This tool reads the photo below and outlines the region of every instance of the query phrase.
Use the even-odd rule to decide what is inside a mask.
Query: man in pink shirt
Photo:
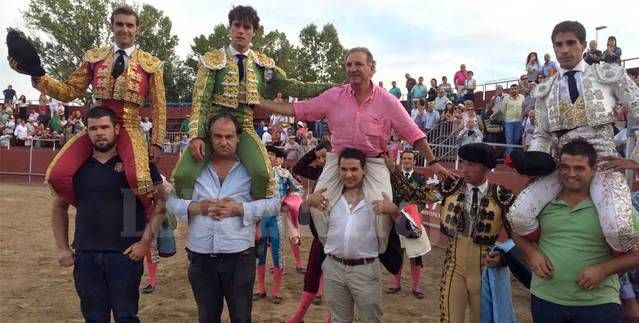
[[[371,80],[375,70],[375,63],[372,55],[367,48],[352,48],[347,54],[345,63],[349,84],[334,87],[324,92],[319,96],[307,101],[290,104],[260,100],[260,107],[274,113],[291,116],[295,116],[297,120],[314,121],[324,118],[327,122],[331,131],[332,152],[327,155],[326,163],[314,191],[322,193],[321,209],[311,208],[313,220],[319,240],[325,241],[328,228],[327,213],[337,201],[342,191],[343,183],[339,176],[338,155],[344,148],[351,147],[363,151],[367,157],[363,188],[365,200],[370,202],[382,199],[382,193],[392,196],[389,171],[386,167],[382,156],[386,151],[392,129],[395,135],[409,142],[424,155],[435,172],[444,177],[451,175],[436,159],[431,150],[424,134],[411,119],[407,112],[397,99],[384,89],[374,85]],[[387,245],[388,237],[392,224],[387,217],[378,217],[376,223],[380,254],[384,252]],[[301,305],[305,312],[306,307]]]
[[[454,76],[454,80],[455,86],[457,90],[457,94],[461,99],[461,95],[465,85],[465,81],[467,80],[468,76],[468,71],[467,73],[465,64],[461,64],[460,66],[460,70],[456,72]]]

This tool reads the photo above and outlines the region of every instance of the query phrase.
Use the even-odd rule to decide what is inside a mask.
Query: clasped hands
[[[196,202],[195,209],[197,213],[206,216],[208,216],[218,221],[228,217],[243,216],[243,208],[242,204],[230,198],[227,197],[222,199],[206,199]]]

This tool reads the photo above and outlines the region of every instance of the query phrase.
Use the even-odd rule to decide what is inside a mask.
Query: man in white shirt
[[[26,126],[23,120],[19,118],[18,120],[18,124],[16,126],[14,130],[14,135],[16,140],[16,144],[19,146],[24,146],[24,142],[27,137],[28,133],[27,127]]]
[[[270,133],[271,130],[267,127],[264,127],[263,130],[262,138],[262,143],[265,145],[272,142],[272,136]]]
[[[450,102],[450,100],[446,95],[445,90],[440,88],[438,91],[438,94],[434,101],[435,103],[435,110],[438,111],[440,115],[443,114],[443,113],[445,109],[446,103]]]
[[[362,185],[365,174],[366,158],[365,154],[357,149],[347,148],[339,154],[339,173],[344,186],[341,196],[335,205],[330,209],[328,219],[328,229],[324,250],[327,256],[322,265],[325,295],[330,309],[332,322],[352,322],[355,303],[357,305],[360,321],[365,322],[382,322],[381,291],[381,279],[379,262],[378,237],[376,231],[376,218],[391,215],[395,218],[399,213],[399,209],[384,193],[383,200],[367,203]],[[310,207],[326,208],[328,201],[320,192],[309,195],[301,207],[301,212],[309,212]]]
[[[150,138],[150,132],[153,126],[152,122],[150,121],[149,117],[145,117],[141,123],[141,125],[146,141],[149,142]]]
[[[238,121],[228,113],[219,113],[210,120],[210,138],[213,148],[210,160],[197,176],[192,194],[189,199],[180,199],[171,194],[166,204],[169,211],[188,223],[188,235],[186,246],[190,263],[188,275],[197,305],[199,322],[219,322],[225,300],[227,304],[231,322],[251,322],[252,294],[256,271],[255,234],[255,224],[262,218],[278,214],[281,201],[280,197],[252,201],[250,190],[252,180],[246,168],[237,158],[237,146],[242,130]]]

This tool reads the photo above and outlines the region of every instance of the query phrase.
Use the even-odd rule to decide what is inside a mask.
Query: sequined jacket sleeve
[[[164,84],[163,75],[163,69],[160,67],[156,72],[150,75],[149,82],[149,91],[148,98],[151,104],[152,112],[152,118],[154,126],[151,140],[151,144],[156,145],[163,145],[166,132],[166,128],[167,116]]]
[[[315,97],[330,87],[330,84],[310,83],[302,82],[298,80],[288,78],[284,70],[278,67],[274,67],[272,70],[273,75],[269,81],[267,81],[266,92],[266,96],[273,97],[280,91],[284,97],[289,96],[300,98],[306,98]]]
[[[92,78],[91,67],[89,62],[85,61],[68,77],[67,81],[61,82],[56,80],[46,75],[42,76],[34,85],[35,88],[41,92],[62,102],[68,102],[84,95],[91,82]]]
[[[394,197],[400,200],[412,202],[412,203],[425,204],[433,203],[441,200],[441,196],[437,190],[428,186],[420,187],[411,184],[402,174],[400,170],[396,168],[391,174],[391,183]]]
[[[215,77],[216,71],[208,68],[203,64],[199,63],[198,70],[192,96],[192,104],[191,117],[189,127],[189,135],[190,139],[199,138],[206,138],[206,125],[207,113],[211,105],[212,92],[215,81]]]
[[[557,140],[556,135],[549,132],[549,125],[548,112],[546,102],[547,97],[536,97],[535,107],[536,125],[528,151],[541,151],[553,155],[554,148]]]
[[[624,70],[624,74],[620,81],[615,88],[615,95],[620,104],[628,108],[629,116],[633,118],[639,123],[639,89],[632,79],[631,79]],[[634,150],[631,155],[630,158],[639,163],[639,146],[635,144]]]

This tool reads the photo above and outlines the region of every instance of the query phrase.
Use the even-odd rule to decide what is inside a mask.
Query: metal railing
[[[36,149],[40,149],[42,148],[35,147],[37,142],[52,142],[52,139],[46,139],[32,138],[31,143],[29,150],[28,171],[26,172],[0,172],[0,175],[17,175],[24,176],[24,175],[28,176],[28,183],[31,184],[32,182],[32,176],[44,176],[47,174],[41,173],[33,173],[33,152],[34,148]],[[54,142],[53,147],[54,152],[56,149],[55,144]],[[6,149],[10,149],[9,145]]]

